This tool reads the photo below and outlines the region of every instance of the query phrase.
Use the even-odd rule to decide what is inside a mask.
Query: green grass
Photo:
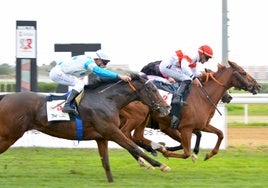
[[[266,104],[248,104],[248,116],[250,121],[246,125],[244,122],[244,104],[228,104],[227,106],[226,104],[227,110],[228,126],[243,126],[247,125],[252,126],[268,126],[267,115],[268,117],[268,105]]]
[[[125,187],[132,188],[147,188],[151,187],[156,188],[192,187],[221,188],[241,187],[245,188],[250,187],[268,187],[268,181],[267,177],[268,171],[268,146],[264,146],[255,148],[248,148],[244,146],[233,148],[229,148],[226,150],[222,150],[214,157],[206,161],[202,159],[207,151],[201,150],[197,163],[192,163],[191,159],[178,159],[170,158],[169,160],[159,155],[156,159],[166,164],[173,169],[169,172],[161,172],[158,168],[152,171],[140,167],[130,155],[127,151],[120,149],[110,149],[110,163],[115,183],[108,183],[96,149],[59,149],[37,148],[11,148],[0,156],[0,183],[1,187],[8,188],[39,187],[60,188],[77,187],[81,188],[88,187],[99,187],[120,188]]]
[[[228,123],[227,127],[228,126],[246,126],[244,125],[251,126],[268,126],[268,122],[264,123],[260,122],[261,123],[256,122],[258,123],[251,123],[247,124],[243,123],[231,122],[233,123]]]
[[[267,116],[268,114],[268,105],[266,104],[248,104],[248,114],[251,116]],[[244,113],[244,104],[229,104],[227,105],[226,105],[228,113],[228,115],[232,116],[237,115],[243,115]]]

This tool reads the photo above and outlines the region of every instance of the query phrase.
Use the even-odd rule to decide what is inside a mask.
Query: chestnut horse
[[[144,132],[145,128],[159,129],[159,126],[155,119],[151,118],[151,114],[152,112],[147,106],[143,104],[139,101],[134,101],[129,104],[120,110],[120,115],[121,121],[120,128],[123,133],[141,147],[152,154],[152,155],[157,156],[157,150],[161,152],[161,151],[165,151],[162,147],[160,144],[166,144],[164,143],[156,143],[144,137]],[[193,151],[192,160],[194,162],[197,160],[200,147],[200,143],[202,135],[201,131],[197,131],[193,133],[196,135],[196,140]],[[227,91],[221,99],[222,103],[230,103],[233,97]],[[179,146],[175,146],[171,147],[165,146],[165,149],[169,151],[175,151],[183,149],[181,143]],[[173,138],[176,141],[180,141],[180,136]],[[133,137],[132,134],[132,130],[133,132]],[[172,135],[167,135],[171,136],[172,139]]]
[[[150,147],[161,151],[165,157],[188,158],[190,155],[192,133],[202,131],[216,134],[218,138],[216,145],[205,157],[205,161],[218,153],[220,145],[224,135],[223,135],[222,131],[214,127],[209,123],[215,112],[215,106],[211,104],[217,104],[226,93],[227,90],[233,87],[247,91],[253,94],[257,94],[260,89],[260,85],[241,67],[234,62],[228,61],[228,65],[224,66],[219,64],[217,72],[205,73],[199,78],[204,81],[204,86],[201,88],[194,85],[192,86],[190,94],[188,98],[188,106],[183,107],[181,113],[181,117],[179,126],[177,130],[170,128],[170,117],[168,116],[158,118],[156,112],[149,112],[148,108],[138,102],[133,102],[120,111],[121,115],[127,119],[121,125],[121,129],[126,135],[130,136],[130,128],[128,126],[136,125],[135,130],[133,134],[132,139],[141,146],[145,146],[143,134],[148,120],[143,117],[152,118],[158,122],[160,130],[175,140],[181,142],[182,148],[185,150],[183,154],[167,151],[166,148],[154,142],[147,140],[147,143],[150,143]],[[135,116],[127,116],[125,115],[135,114]],[[140,114],[137,114],[137,109],[139,109]],[[132,113],[131,111],[136,111]]]
[[[85,87],[83,96],[78,107],[80,113],[80,117],[83,123],[83,134],[81,140],[96,140],[100,157],[108,182],[114,182],[110,168],[108,153],[108,140],[113,141],[124,148],[137,160],[145,161],[144,159],[153,166],[158,167],[163,171],[169,170],[169,167],[149,157],[131,140],[126,137],[119,129],[120,120],[119,115],[119,110],[134,100],[139,100],[154,110],[158,110],[164,116],[169,113],[169,107],[162,98],[154,84],[146,79],[137,74],[131,74],[132,81],[128,83],[121,81],[109,83],[104,83],[96,88],[91,88]],[[76,124],[75,121],[47,121],[46,102],[47,96],[31,92],[19,92],[0,96],[0,153],[4,152],[20,138],[27,131],[32,130],[36,130],[52,136],[72,140],[77,140]]]

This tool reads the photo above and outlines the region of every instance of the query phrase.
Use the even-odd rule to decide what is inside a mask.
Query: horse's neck
[[[88,101],[90,101],[93,99],[97,101],[102,101],[102,103],[108,106],[112,109],[120,109],[122,108],[131,102],[137,99],[139,99],[138,98],[137,94],[129,87],[125,86],[121,85],[117,85],[113,87],[108,87],[101,90],[98,89],[97,91],[93,93],[89,91],[89,97]]]
[[[213,104],[217,104],[224,95],[229,88],[230,88],[230,84],[232,73],[230,70],[226,70],[221,73],[220,73],[216,76],[215,77],[215,81],[214,79],[210,79],[207,83],[206,82],[203,88],[204,89],[203,93],[206,94],[207,92],[208,96],[205,97],[210,97],[210,99],[215,103]]]
[[[131,92],[124,90],[120,91],[119,91],[112,94],[107,98],[110,99],[112,98],[112,100],[116,101],[115,104],[118,110],[119,109],[120,109],[124,107],[130,103],[131,102],[137,99],[138,99],[138,98],[133,90],[132,92]]]

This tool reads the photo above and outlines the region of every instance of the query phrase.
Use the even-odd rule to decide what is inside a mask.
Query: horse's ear
[[[218,69],[220,69],[224,67],[225,67],[225,66],[219,63],[218,65]]]
[[[205,68],[205,73],[209,73],[213,72],[211,69]]]

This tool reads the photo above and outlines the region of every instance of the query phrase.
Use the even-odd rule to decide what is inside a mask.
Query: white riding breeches
[[[181,69],[172,67],[173,68],[169,68],[164,66],[159,66],[159,68],[161,72],[162,73],[170,77],[171,77],[177,81],[193,80],[191,78],[191,77],[183,73]]]
[[[69,86],[73,86],[73,89],[77,91],[77,92],[81,92],[83,89],[85,84],[83,80],[80,79],[75,76],[68,74],[64,73],[61,68],[61,67],[57,65],[50,71],[49,75],[50,79],[60,84]]]

